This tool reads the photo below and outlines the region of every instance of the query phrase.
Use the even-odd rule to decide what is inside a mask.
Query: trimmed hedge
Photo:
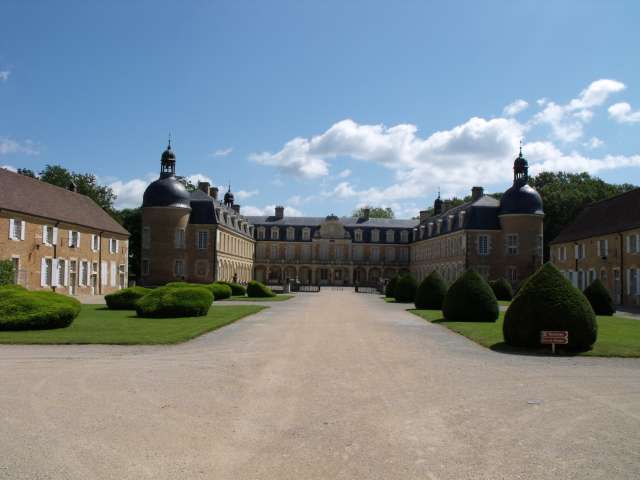
[[[540,347],[540,335],[542,330],[560,330],[569,332],[569,349],[580,350],[589,349],[597,340],[597,326],[595,314],[585,295],[570,283],[554,265],[546,263],[524,283],[510,305],[505,315],[503,330],[504,339],[507,344],[518,347]]]
[[[615,306],[612,298],[609,292],[600,279],[596,279],[585,289],[584,294],[591,305],[596,315],[612,316],[615,312]]]
[[[216,282],[207,286],[211,291],[213,295],[215,300],[221,300],[229,298],[232,296],[232,290],[230,286],[222,282]]]
[[[496,297],[489,285],[478,273],[473,270],[468,270],[451,285],[444,299],[442,311],[446,320],[451,321],[476,322],[495,322],[500,314]]]
[[[136,302],[153,290],[138,286],[126,288],[104,296],[108,308],[115,310],[134,310],[136,307]]]
[[[497,299],[503,301],[511,301],[513,297],[513,290],[511,284],[507,280],[503,278],[499,278],[499,279],[489,282],[489,284],[493,291]]]
[[[0,287],[0,330],[30,330],[63,328],[70,325],[80,312],[81,304],[76,299],[63,295],[51,292],[37,292],[29,291],[20,286],[12,285]]]
[[[408,274],[399,278],[395,286],[394,290],[394,294],[396,302],[403,303],[410,303],[415,301],[417,288],[417,283],[414,277]]]
[[[222,282],[216,282],[227,285],[231,288],[232,295],[235,296],[242,296],[246,295],[246,288],[238,283],[221,281]]]
[[[386,297],[395,298],[395,287],[399,279],[399,275],[398,277],[397,275],[392,278],[389,281],[386,286],[385,291],[385,295]]]
[[[445,296],[447,292],[447,285],[438,272],[434,270],[421,282],[417,289],[415,299],[415,307],[418,309],[426,309],[441,310]]]
[[[271,297],[275,297],[276,295],[271,289],[259,282],[255,281],[250,281],[247,286],[247,293],[248,297],[260,298]]]
[[[15,271],[14,266],[12,260],[0,260],[0,286],[13,285],[15,277]]]
[[[139,317],[164,318],[190,317],[206,315],[214,299],[210,289],[204,286],[175,287],[164,286],[155,289],[140,299],[136,304],[136,311]]]

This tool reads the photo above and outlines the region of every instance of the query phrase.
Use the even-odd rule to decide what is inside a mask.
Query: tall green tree
[[[46,165],[43,171],[40,172],[40,180],[64,188],[68,188],[72,181],[75,183],[78,192],[91,198],[101,207],[114,216],[114,203],[116,199],[116,195],[110,187],[98,184],[96,176],[89,173],[79,173],[70,171],[59,165]]]
[[[384,208],[380,207],[371,207],[369,215],[370,218],[390,218],[390,219],[394,218],[394,214],[393,210],[389,207]],[[364,207],[356,210],[352,213],[352,217],[356,218],[360,218],[364,216]]]
[[[37,178],[37,177],[34,171],[30,169],[24,168],[18,168],[17,171],[18,175],[19,174],[33,178]]]
[[[116,218],[130,234],[129,245],[129,260],[128,258],[129,273],[138,277],[140,273],[141,251],[141,239],[142,229],[141,225],[142,221],[142,212],[141,208],[136,208],[132,209],[124,209],[117,212]]]

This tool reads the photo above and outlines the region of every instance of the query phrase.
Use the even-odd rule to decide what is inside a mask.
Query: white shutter
[[[42,228],[42,242],[46,244],[47,242],[47,225],[43,225]]]
[[[73,244],[73,234],[72,230],[69,230],[68,233],[68,245],[70,248]]]
[[[110,283],[111,287],[116,287],[117,283],[117,266],[115,261],[111,261],[110,267],[111,273],[110,271],[111,277],[111,281]]]
[[[107,283],[108,272],[107,269],[107,262],[102,260],[101,265],[101,285],[106,287]]]
[[[92,251],[96,251],[95,246],[95,239],[96,235],[94,234],[92,234],[91,237],[91,249]]]
[[[21,236],[20,240],[25,240],[26,223],[25,221],[21,221]]]
[[[41,260],[41,287],[45,287],[47,285],[46,282],[46,260],[47,259],[43,258]]]
[[[58,265],[59,267],[58,259],[53,259],[52,262],[51,283],[52,286],[58,286],[58,276],[59,278],[58,271]]]
[[[13,240],[14,239],[15,224],[15,220],[13,219],[9,219],[9,239]]]
[[[69,285],[69,261],[67,260],[65,260],[64,265],[64,285],[67,286]]]
[[[58,227],[53,227],[53,245],[57,245],[58,239]]]
[[[113,252],[117,254],[119,251],[119,240],[116,239],[115,242],[115,252]]]
[[[81,242],[81,234],[78,230],[77,235],[77,247],[80,248]]]
[[[629,253],[630,253],[630,240],[631,236],[628,235],[626,238],[626,252]]]

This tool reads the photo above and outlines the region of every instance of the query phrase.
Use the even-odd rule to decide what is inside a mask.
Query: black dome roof
[[[176,179],[175,176],[169,176],[155,181],[150,184],[144,192],[143,201],[143,207],[175,207],[190,208],[190,196],[183,184]]]
[[[230,192],[230,189],[224,196],[224,203],[227,204],[233,204],[234,202],[234,197],[233,193]]]
[[[170,160],[174,160],[175,162],[176,157],[174,153],[171,149],[171,146],[169,145],[166,150],[162,153],[161,160],[162,161]]]
[[[542,198],[536,190],[527,184],[519,185],[516,183],[504,193],[500,200],[500,214],[543,214],[543,207]]]

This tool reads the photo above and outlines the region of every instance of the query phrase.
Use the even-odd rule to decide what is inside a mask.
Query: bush
[[[399,279],[399,276],[395,276],[391,279],[390,279],[386,286],[385,291],[385,295],[386,297],[395,298],[395,287]]]
[[[108,308],[115,310],[134,310],[136,307],[136,302],[141,298],[153,290],[138,286],[126,288],[110,294],[105,295],[105,300]]]
[[[247,288],[247,295],[250,297],[261,298],[268,297],[272,297],[277,296],[271,289],[259,282],[255,281],[249,281]]]
[[[0,330],[30,330],[63,328],[70,325],[80,312],[81,305],[76,299],[63,295],[51,292],[35,292],[29,291],[19,286],[12,285],[0,287]]]
[[[15,275],[15,271],[13,263],[11,260],[0,260],[0,286],[10,285],[14,284]]]
[[[212,284],[208,285],[208,287],[211,291],[213,295],[215,300],[221,300],[225,299],[230,298],[232,294],[232,290],[230,286],[221,282],[217,282]]]
[[[595,314],[585,295],[570,283],[555,266],[547,262],[523,284],[519,292],[514,298],[506,313],[503,328],[504,339],[507,344],[518,347],[539,347],[541,330],[557,330],[569,332],[569,340],[568,349],[583,350],[590,348],[597,339],[597,326]]]
[[[499,310],[496,297],[489,285],[478,273],[473,270],[468,270],[451,285],[444,299],[442,311],[446,320],[453,321],[480,322],[494,322],[498,318]]]
[[[228,285],[231,289],[232,295],[235,296],[242,296],[246,295],[246,288],[238,283],[220,281],[222,282],[216,282],[221,284]]]
[[[414,277],[409,274],[402,276],[398,279],[394,289],[394,293],[396,301],[402,303],[409,303],[414,302],[416,295],[417,287],[417,283]]]
[[[503,301],[511,301],[513,297],[513,290],[511,284],[503,278],[498,279],[489,283],[497,299]]]
[[[163,286],[155,289],[140,299],[136,304],[136,311],[139,317],[165,318],[186,317],[201,316],[206,315],[214,299],[213,295],[209,288],[203,286],[185,287],[173,287]]]
[[[415,303],[415,307],[419,309],[426,309],[441,310],[445,296],[447,292],[447,286],[446,284],[438,272],[434,270],[419,285],[416,292]]]
[[[591,305],[596,315],[612,316],[615,312],[615,308],[613,300],[609,292],[600,279],[596,279],[585,289],[584,294]]]

